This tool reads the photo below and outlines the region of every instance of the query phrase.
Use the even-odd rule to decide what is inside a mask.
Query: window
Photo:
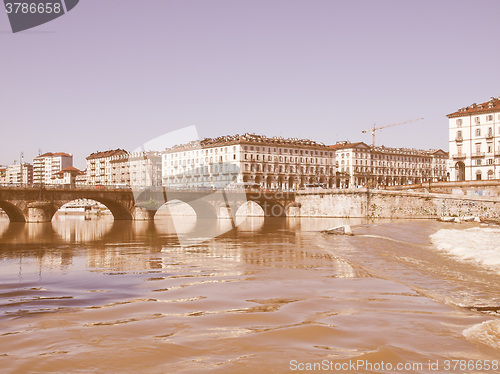
[[[481,159],[477,159],[476,162],[476,166],[478,166],[482,165],[482,160]]]
[[[476,117],[475,116],[474,121],[476,124],[480,124],[480,117]]]
[[[458,131],[457,132],[457,140],[461,140],[462,138],[462,131],[460,130]]]
[[[481,129],[479,128],[477,128],[475,132],[476,137],[477,136],[480,136],[481,134]]]
[[[478,143],[475,148],[476,148],[476,154],[479,154],[481,151],[481,145],[482,144]]]
[[[488,115],[486,120],[489,121],[493,121],[493,115]]]
[[[457,119],[456,121],[456,125],[457,127],[461,127],[462,125],[463,120],[461,119]]]

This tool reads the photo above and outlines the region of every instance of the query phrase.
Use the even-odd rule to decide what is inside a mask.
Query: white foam
[[[452,229],[442,229],[430,236],[433,243],[437,249],[447,253],[459,259],[472,261],[500,272],[500,228],[477,227],[464,230]]]
[[[483,344],[491,347],[495,349],[500,349],[500,320],[490,320],[473,326],[463,331],[463,334],[470,342]]]

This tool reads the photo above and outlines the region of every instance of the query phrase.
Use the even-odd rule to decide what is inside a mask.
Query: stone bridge
[[[167,202],[175,200],[182,201],[190,205],[199,217],[216,218],[235,218],[237,210],[248,201],[253,201],[262,207],[265,217],[304,217],[387,218],[436,218],[442,216],[462,216],[471,215],[486,219],[500,220],[500,197],[455,195],[451,194],[405,191],[369,190],[365,188],[289,192],[256,190],[236,191],[176,191],[163,189],[134,191],[127,189],[70,189],[56,188],[52,189],[0,187],[0,206],[7,214],[12,222],[49,222],[57,210],[66,203],[83,198],[99,201],[110,210],[116,220],[152,220],[160,207]]]
[[[147,189],[134,191],[130,189],[60,188],[48,188],[44,189],[27,187],[0,187],[0,208],[4,210],[11,222],[47,222],[51,220],[56,211],[64,205],[78,199],[90,199],[105,205],[111,212],[115,220],[153,220],[156,212],[163,204],[170,201],[179,200],[190,205],[199,217],[217,218],[222,217],[234,217],[239,208],[248,201],[252,201],[261,206],[266,217],[285,217],[290,208],[295,206],[295,194],[291,192],[277,191],[244,190],[230,191],[186,191],[159,189]]]

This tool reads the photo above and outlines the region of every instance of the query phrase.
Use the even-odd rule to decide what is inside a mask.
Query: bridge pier
[[[35,223],[50,222],[56,210],[51,202],[46,202],[40,201],[36,201],[28,204],[28,216],[26,221],[30,223]]]
[[[150,220],[154,220],[154,217],[156,213],[156,209],[148,209],[143,207],[137,206],[136,205],[133,209],[132,214],[133,220],[146,221]]]

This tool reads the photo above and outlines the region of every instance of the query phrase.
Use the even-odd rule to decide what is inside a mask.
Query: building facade
[[[122,149],[118,149],[107,151],[94,153],[87,157],[87,166],[86,173],[88,185],[100,185],[120,187],[125,187],[129,186],[136,187],[144,187],[161,186],[161,154],[158,152],[134,152],[130,153]]]
[[[496,98],[492,97],[489,101],[479,104],[474,103],[468,107],[464,107],[453,113],[446,115],[449,119],[449,144],[451,171],[451,181],[500,179],[500,97]]]
[[[0,167],[0,184],[7,184],[6,171],[7,173],[7,167],[1,166]]]
[[[287,139],[279,137],[268,137],[252,134],[243,135],[227,136],[215,138],[207,138],[203,140],[173,147],[166,150],[162,153],[163,186],[178,188],[223,187],[232,183],[256,184],[265,188],[298,189],[307,185],[320,184],[332,188],[335,184],[335,152],[323,144],[307,139]]]
[[[124,169],[128,162],[128,153],[122,149],[115,149],[106,151],[93,153],[86,158],[86,167],[87,185],[106,185],[108,186],[120,184],[129,184],[129,176],[128,169]]]
[[[33,182],[33,165],[26,163],[21,163],[19,164],[15,164],[7,166],[5,176],[5,183],[9,184],[18,185],[31,185]]]
[[[162,183],[162,173],[161,152],[133,152],[129,154],[129,165],[128,165],[130,176],[130,185],[134,187],[161,187]]]
[[[38,184],[53,184],[57,177],[56,174],[62,170],[69,167],[73,167],[73,156],[70,154],[61,152],[57,153],[51,153],[49,152],[36,157],[33,160],[33,183]]]
[[[352,187],[369,186],[373,187],[382,186],[405,185],[433,181],[443,181],[448,179],[447,169],[448,159],[448,154],[441,150],[423,150],[400,148],[378,147],[370,146],[362,142],[355,143],[341,142],[329,147],[336,151],[337,175],[338,187],[345,188]]]
[[[87,185],[87,177],[86,170],[85,170],[80,173],[81,174],[76,175],[75,180],[75,187],[80,188],[85,188]]]
[[[54,178],[52,184],[61,185],[67,187],[74,187],[76,184],[76,177],[83,174],[79,169],[72,167],[68,167],[56,173]]]

